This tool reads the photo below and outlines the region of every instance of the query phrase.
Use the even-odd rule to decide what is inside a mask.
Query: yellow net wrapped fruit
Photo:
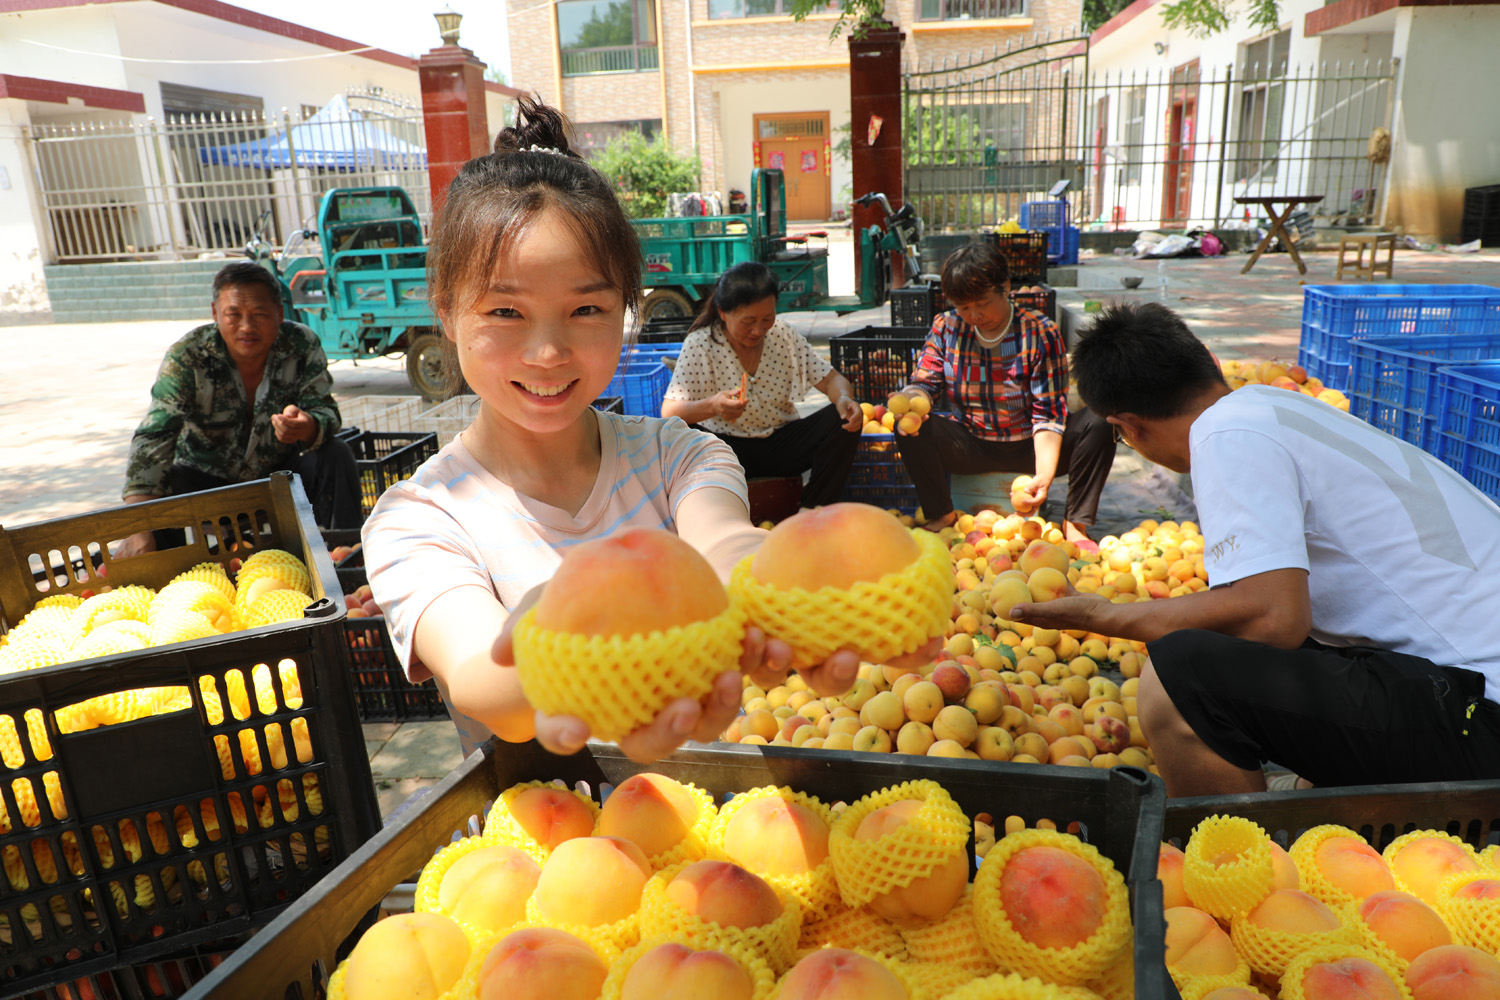
[[[204,562],[196,565],[190,569],[177,575],[169,582],[169,586],[183,581],[194,581],[208,584],[221,593],[232,603],[235,596],[235,587],[222,565],[215,562]]]
[[[453,1000],[547,996],[599,996],[611,967],[621,958],[622,950],[605,937],[582,928],[573,927],[565,929],[535,924],[520,924],[481,943],[475,948]]]
[[[1490,871],[1495,873],[1500,874],[1500,845],[1491,845],[1483,850],[1480,856],[1481,863]]]
[[[1183,996],[1205,994],[1222,987],[1247,985],[1251,978],[1251,971],[1246,959],[1237,952],[1229,936],[1212,916],[1194,907],[1182,906],[1166,908],[1165,963],[1168,971]]]
[[[880,509],[857,503],[840,503],[801,512],[778,524],[757,553],[742,560],[731,573],[730,591],[744,605],[750,623],[793,647],[795,668],[817,665],[839,649],[854,650],[863,660],[878,663],[921,648],[931,637],[943,635],[950,621],[954,583],[952,564],[944,542],[931,532],[906,528]]]
[[[940,964],[967,970],[975,975],[988,975],[996,970],[996,963],[981,939],[973,908],[971,887],[966,889],[959,901],[946,915],[932,922],[906,924],[899,929],[911,962]]]
[[[43,608],[62,608],[70,611],[79,606],[85,598],[72,594],[57,594],[38,600],[33,607],[33,611]]]
[[[1402,975],[1378,954],[1352,943],[1340,943],[1310,948],[1291,960],[1280,978],[1280,1000],[1314,1000],[1332,996],[1369,997],[1396,996],[1409,999],[1410,994]]]
[[[300,558],[285,550],[279,549],[266,549],[254,553],[244,559],[235,575],[236,587],[242,587],[244,583],[268,572],[274,573],[284,580],[291,588],[307,591],[310,587],[310,576],[307,566]]]
[[[1295,890],[1275,890],[1248,913],[1235,918],[1231,924],[1230,935],[1237,951],[1247,960],[1254,971],[1267,976],[1280,976],[1295,957],[1310,949],[1324,945],[1352,945],[1358,938],[1344,921],[1344,915],[1329,908],[1311,895]]]
[[[70,659],[79,660],[135,652],[145,648],[147,644],[138,637],[117,629],[101,628],[90,632],[73,645],[70,651]]]
[[[82,604],[82,600],[73,595],[59,595],[44,600],[53,601],[63,597],[72,597],[72,603],[45,604],[40,603],[24,616],[8,634],[8,638],[12,643],[27,637],[41,636],[49,637],[65,646],[71,642],[75,634],[72,627],[73,612]]]
[[[907,974],[911,982],[917,983],[919,992],[913,996],[936,1000],[991,973],[979,973],[972,969],[938,963],[911,961],[900,966]],[[1088,1000],[1097,1000],[1091,996]]]
[[[1059,985],[1013,973],[1002,973],[986,976],[942,995],[940,1000],[1097,1000],[1097,994],[1085,987],[1073,985]]]
[[[706,856],[716,814],[712,798],[704,790],[652,772],[643,772],[631,776],[614,788],[599,813],[594,832],[596,836],[617,837],[632,841],[645,853],[652,868],[657,871]]]
[[[1452,929],[1456,943],[1479,949],[1500,958],[1500,878],[1488,872],[1454,874],[1445,880],[1438,892],[1437,911],[1445,923]]]
[[[180,578],[157,593],[149,612],[149,622],[154,628],[163,616],[178,611],[191,611],[200,613],[207,619],[217,632],[225,633],[236,629],[233,595],[226,595],[222,589],[205,580]]]
[[[67,645],[51,636],[35,636],[13,640],[0,650],[0,674],[41,668],[68,661],[72,658]]]
[[[543,864],[537,886],[527,902],[527,919],[533,923],[565,929],[589,928],[623,950],[639,942],[639,918],[645,886],[652,873],[643,851],[632,842],[618,838],[580,837],[559,843]]]
[[[611,964],[599,1000],[622,1000],[646,996],[659,997],[668,989],[682,990],[688,983],[706,1000],[769,1000],[776,988],[776,976],[765,959],[739,944],[721,943],[711,948],[675,937],[656,937],[641,941]]]
[[[1123,878],[1097,849],[1069,834],[1040,829],[1015,832],[1000,839],[975,877],[972,899],[982,941],[1001,968],[1063,984],[1081,985],[1100,976],[1119,956],[1130,940],[1131,928],[1128,895]]]
[[[905,996],[915,1000],[930,1000],[930,996],[915,974],[916,967],[861,948],[823,948],[799,956],[794,966],[783,975],[773,996],[781,998],[835,995],[823,992],[823,987],[831,982],[847,987],[858,995],[883,998]]]
[[[1247,912],[1273,891],[1274,871],[1269,837],[1257,823],[1240,817],[1214,815],[1206,818],[1196,826],[1184,850],[1183,887],[1194,906],[1222,920],[1228,920]]]
[[[138,586],[125,586],[88,598],[72,611],[69,626],[75,642],[84,637],[97,626],[106,622],[124,618],[144,622],[148,621],[149,609],[155,594],[149,588]]]
[[[408,995],[431,997],[435,1000],[461,1000],[468,986],[466,974],[471,964],[472,948],[462,929],[448,917],[434,913],[409,913],[390,916],[378,921],[364,933],[347,959],[339,964],[328,984],[328,1000],[344,1000],[348,998],[398,996],[402,993],[392,990],[393,984],[404,984]]]
[[[540,865],[522,850],[476,837],[465,837],[443,848],[422,869],[415,895],[415,911],[443,913],[456,921],[476,946],[526,919],[526,905],[540,877]]]
[[[1396,888],[1414,895],[1431,905],[1436,905],[1442,884],[1452,875],[1482,872],[1482,866],[1473,848],[1466,842],[1446,832],[1429,830],[1411,832],[1396,838],[1381,853],[1395,880]]]
[[[566,840],[592,835],[600,808],[590,797],[558,785],[534,781],[512,786],[501,793],[487,814],[483,829],[483,838],[492,842],[514,846],[528,853],[539,862],[544,861],[556,846]]]
[[[971,823],[944,789],[934,781],[913,781],[890,787],[861,798],[844,810],[833,825],[829,844],[840,894],[846,906],[857,908],[907,888],[917,882],[956,867],[960,858],[966,882],[968,862],[965,852]],[[898,826],[872,839],[860,839],[859,829],[872,814],[904,802],[918,802],[918,807]],[[940,916],[949,907],[943,906],[932,916]]]
[[[905,941],[896,927],[889,921],[866,908],[848,908],[839,903],[822,919],[803,923],[797,948],[802,952],[827,947],[848,949],[857,948],[898,960],[908,959]]]
[[[145,623],[129,619],[120,619],[97,627],[90,634],[89,638],[102,634],[118,633],[131,637],[141,643],[142,649],[155,645],[154,632],[151,626]]]
[[[1102,1000],[1134,1000],[1136,991],[1134,959],[1134,941],[1132,932],[1116,961],[1112,963],[1101,976],[1087,983],[1087,988],[1093,991]]]
[[[243,618],[244,628],[254,628],[277,623],[302,620],[304,611],[314,600],[308,594],[292,589],[282,589],[268,592],[262,595],[246,608]]]
[[[158,645],[165,645],[216,636],[221,633],[203,615],[196,611],[173,609],[160,614],[152,628],[153,644]]]
[[[642,890],[639,916],[641,937],[668,936],[709,946],[719,942],[740,944],[764,958],[779,975],[790,966],[797,949],[802,917],[800,906],[788,892],[780,892],[757,876],[731,863],[705,860],[669,868],[654,875]]]
[[[804,911],[804,922],[819,919],[841,903],[829,845],[834,817],[832,810],[815,797],[784,787],[765,786],[735,795],[718,810],[710,836],[715,855],[762,875],[769,883],[794,895]]]
[[[1356,831],[1339,825],[1327,824],[1308,829],[1291,845],[1290,856],[1298,872],[1300,888],[1336,910],[1373,893],[1395,889],[1394,880],[1384,860]]]
[[[1411,959],[1432,947],[1454,943],[1453,931],[1434,908],[1408,893],[1394,890],[1370,895],[1366,899],[1348,903],[1341,914],[1354,942],[1381,955],[1391,966],[1404,975]]]
[[[550,715],[566,714],[582,718],[595,738],[616,741],[652,721],[669,703],[679,698],[703,699],[721,674],[738,669],[743,644],[744,614],[738,604],[731,604],[711,565],[692,546],[669,532],[656,530],[631,530],[609,537],[571,547],[535,606],[523,614],[514,631],[516,668],[526,699],[536,709]]]

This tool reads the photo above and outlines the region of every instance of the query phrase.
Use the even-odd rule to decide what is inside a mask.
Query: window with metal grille
[[[792,6],[791,0],[709,0],[709,17],[713,19],[725,19],[785,15],[791,14]],[[821,12],[829,9],[829,5],[825,3],[814,6],[812,13]]]
[[[606,122],[586,122],[573,124],[574,140],[573,147],[587,159],[620,137],[630,132],[639,132],[648,142],[661,132],[662,120],[657,118]]]
[[[1239,137],[1238,179],[1274,179],[1277,171],[1290,37],[1290,30],[1285,30],[1241,46],[1240,75],[1241,80]]]
[[[1124,183],[1135,184],[1140,183],[1144,156],[1144,144],[1146,109],[1146,87],[1140,86],[1126,90],[1122,104],[1123,127],[1122,132],[1122,141],[1124,156]]]
[[[920,0],[918,20],[957,20],[1010,18],[1027,16],[1027,0]]]
[[[809,118],[761,118],[758,127],[759,131],[758,138],[762,140],[785,139],[795,139],[824,136],[825,124],[822,116]]]
[[[657,41],[655,33],[655,0],[561,0],[556,5],[563,74],[569,76],[657,70],[659,65]]]

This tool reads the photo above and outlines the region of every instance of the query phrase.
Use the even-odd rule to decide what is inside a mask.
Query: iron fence
[[[1396,63],[1384,60],[1293,66],[1284,60],[1204,68],[1195,63],[1163,71],[1090,72],[1087,39],[1044,37],[1003,51],[992,50],[962,62],[917,65],[905,73],[907,198],[932,229],[970,230],[1016,218],[1021,204],[1041,199],[1058,180],[1068,180],[1071,219],[1080,226],[1111,229],[1214,227],[1254,224],[1261,211],[1234,203],[1237,196],[1321,195],[1311,213],[1339,225],[1377,223],[1384,168],[1367,156],[1374,131],[1390,127]]]
[[[240,250],[269,212],[264,235],[279,244],[314,219],[322,193],[334,187],[400,185],[412,195],[425,222],[430,218],[424,133],[420,108],[408,101],[375,93],[352,92],[311,113],[172,115],[165,122],[153,119],[29,125],[22,136],[40,190],[51,259],[62,262],[132,259],[189,259],[206,252]]]
[[[656,44],[570,50],[562,50],[562,76],[572,76],[645,71],[658,69],[658,49]]]

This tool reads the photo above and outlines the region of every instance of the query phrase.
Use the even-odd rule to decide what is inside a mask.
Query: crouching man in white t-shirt
[[[1173,311],[1154,303],[1107,308],[1081,336],[1071,363],[1083,401],[1141,455],[1177,472],[1190,472],[1203,536],[1210,589],[1166,600],[1117,605],[1088,594],[1015,607],[1008,617],[1040,627],[1082,629],[1146,641],[1150,652],[1137,696],[1141,724],[1171,796],[1263,791],[1265,760],[1286,766],[1316,785],[1500,778],[1500,603],[1492,572],[1500,562],[1500,509],[1447,466],[1418,449],[1302,393],[1254,385],[1230,392],[1213,357]]]

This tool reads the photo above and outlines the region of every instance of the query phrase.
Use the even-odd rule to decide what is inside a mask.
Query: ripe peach
[[[827,586],[846,589],[859,582],[873,582],[916,561],[921,551],[909,530],[882,509],[861,503],[837,503],[802,511],[780,522],[769,534],[753,558],[750,571],[757,580],[779,589],[801,588],[812,592]],[[575,594],[592,588],[580,588]]]
[[[1465,845],[1446,838],[1433,836],[1417,838],[1404,844],[1393,856],[1387,855],[1386,859],[1397,882],[1397,887],[1410,892],[1430,905],[1436,903],[1438,891],[1444,880],[1455,874],[1480,871],[1478,863]]]
[[[1044,565],[1028,576],[1028,589],[1034,602],[1041,603],[1057,599],[1066,595],[1069,584],[1065,573]]]
[[[1208,913],[1190,906],[1166,908],[1165,965],[1185,975],[1226,975],[1235,971],[1238,961],[1234,946],[1229,936]]]
[[[499,931],[526,917],[526,902],[536,887],[540,874],[540,866],[528,855],[512,847],[496,845],[476,849],[456,861],[444,875],[439,887],[438,900],[442,911],[461,923],[467,923],[493,931]]]
[[[885,753],[892,751],[892,742],[889,733],[878,726],[866,725],[854,736],[852,749],[856,751]]]
[[[971,681],[967,672],[960,665],[956,664],[943,664],[933,670],[930,679],[940,690],[946,700],[951,703],[961,702],[967,695],[971,686]]]
[[[1342,925],[1339,916],[1326,905],[1309,894],[1293,890],[1274,890],[1246,915],[1245,919],[1256,925],[1291,933],[1314,934],[1336,930]]]
[[[1012,759],[1014,752],[1014,742],[1012,737],[1004,728],[997,726],[987,726],[980,729],[976,743],[976,749],[982,760],[1005,761]]]
[[[1048,712],[1048,717],[1059,724],[1069,736],[1083,736],[1085,725],[1081,711],[1072,705],[1071,700],[1052,706]]]
[[[1067,731],[1057,722],[1049,717],[1035,714],[1031,720],[1032,732],[1042,737],[1049,746],[1059,740],[1068,736]]]
[[[976,722],[982,725],[991,725],[999,719],[1004,708],[1009,705],[1009,697],[1002,683],[985,681],[972,685],[963,702],[964,707],[974,714]]]
[[[1424,952],[1411,961],[1404,977],[1414,1000],[1492,1000],[1500,995],[1500,959],[1480,949],[1457,945],[1442,945]]]
[[[1022,756],[1029,757],[1033,761],[1046,761],[1049,755],[1049,746],[1044,737],[1035,732],[1028,732],[1014,738],[1014,752],[1012,756],[1012,761],[1018,761]]]
[[[770,885],[757,875],[739,866],[728,862],[704,860],[690,864],[677,873],[665,888],[666,898],[685,911],[721,926],[742,928],[757,927],[772,923],[783,914],[782,902]]]
[[[1391,890],[1373,893],[1363,899],[1358,910],[1361,919],[1374,935],[1389,947],[1402,959],[1409,962],[1428,950],[1439,946],[1452,944],[1452,936],[1447,926],[1430,906],[1409,893]]]
[[[1302,994],[1309,1000],[1345,1000],[1350,997],[1359,1000],[1404,1000],[1401,989],[1380,966],[1364,957],[1350,956],[1329,961],[1316,962],[1308,967],[1301,975]]]
[[[571,547],[536,605],[536,624],[542,628],[585,636],[629,636],[691,624],[716,617],[728,608],[727,592],[710,563],[692,546],[671,532],[653,529],[632,529]],[[594,594],[599,600],[579,601],[578,594]]]
[[[968,860],[965,850],[959,850],[931,874],[916,879],[906,886],[875,897],[868,905],[873,912],[897,923],[916,918],[934,920],[948,913],[961,896],[968,882]],[[907,799],[897,801],[873,811],[862,819],[854,834],[856,840],[877,840],[913,821],[923,806],[921,802]]]
[[[978,723],[973,713],[962,705],[951,705],[943,708],[934,720],[932,730],[937,740],[951,740],[966,748],[974,742],[978,735]]]
[[[911,720],[930,724],[937,716],[944,706],[943,691],[931,681],[921,681],[909,687],[902,699],[906,717]]]
[[[901,727],[896,737],[896,752],[917,756],[925,756],[936,739],[932,729],[924,723],[910,721]]]
[[[631,776],[619,784],[605,802],[598,817],[597,834],[603,837],[617,837],[634,842],[648,858],[666,853],[683,840],[698,820],[701,802],[679,782],[659,774],[644,772]],[[782,735],[790,739],[796,727],[812,725],[804,716],[794,716],[782,727]]]
[[[345,969],[344,988],[348,1000],[394,1000],[399,997],[414,1000],[436,1000],[447,992],[461,976],[470,956],[470,947],[465,933],[452,918],[437,913],[405,913],[391,916],[377,922],[363,934],[350,955]]]
[[[755,986],[741,964],[722,952],[710,950],[696,951],[680,943],[670,942],[659,945],[637,959],[625,976],[622,985],[621,1000],[698,1000],[709,997],[731,1000],[750,1000]]]
[[[1110,715],[1101,715],[1094,723],[1089,736],[1099,751],[1117,754],[1130,745],[1131,736],[1128,723]]]
[[[802,804],[775,796],[755,798],[736,811],[725,826],[722,841],[723,850],[733,861],[751,870],[773,876],[796,875],[812,871],[828,857],[829,828],[823,818]]]
[[[1065,573],[1071,564],[1066,552],[1061,547],[1039,540],[1030,543],[1024,551],[1019,562],[1021,570],[1029,577],[1038,569],[1045,566]]]
[[[1006,731],[1014,740],[1032,731],[1032,715],[1015,705],[1009,705],[1002,710],[995,724]]]
[[[533,896],[540,914],[546,920],[594,926],[613,923],[629,916],[638,909],[642,889],[652,871],[646,856],[633,841],[614,837],[596,836],[569,840],[557,846],[544,864]]]
[[[1031,685],[1018,683],[1014,684],[1008,683],[1007,690],[1012,704],[1018,707],[1028,716],[1032,714],[1036,701],[1035,689]]]
[[[1168,908],[1192,905],[1183,886],[1182,873],[1185,857],[1181,850],[1170,844],[1164,843],[1160,846],[1158,864],[1158,879],[1163,883],[1163,907]]]
[[[1218,988],[1202,996],[1201,1000],[1265,1000],[1265,994],[1251,987],[1245,986],[1231,986]]]
[[[1000,887],[1001,902],[1009,922],[1023,938],[1040,947],[1063,949],[1072,947],[1092,936],[1102,923],[1106,907],[1107,895],[1104,880],[1085,860],[1059,848],[1037,846],[1023,849],[1009,859],[1001,876]]]
[[[1373,893],[1394,890],[1395,882],[1381,855],[1361,839],[1350,837],[1329,837],[1319,843],[1314,853],[1314,864],[1335,889],[1361,900]]]
[[[1273,876],[1273,889],[1285,889],[1296,890],[1300,888],[1300,875],[1288,852],[1273,840],[1270,844],[1272,858]]]
[[[1059,738],[1048,746],[1047,762],[1052,764],[1061,765],[1070,758],[1082,758],[1086,764],[1090,758],[1086,754],[1080,737],[1069,737]]]
[[[511,817],[535,842],[551,850],[565,840],[592,835],[595,819],[589,808],[574,793],[554,787],[533,787],[520,792],[511,799],[508,808]]]
[[[971,755],[962,745],[951,739],[946,739],[935,741],[928,749],[926,756],[958,759],[967,758],[978,759],[976,754]]]
[[[494,945],[481,964],[477,982],[479,1000],[594,1000],[608,974],[608,967],[595,951],[581,940],[561,930],[537,927],[515,931]]]
[[[889,691],[884,691],[873,696],[860,711],[860,720],[868,726],[874,726],[891,731],[899,729],[906,719],[906,715],[902,698]]]
[[[845,949],[825,948],[816,951],[799,961],[782,979],[778,994],[779,1000],[848,1000],[853,997],[862,1000],[910,1000],[910,996],[903,984],[888,967],[872,958]]]
[[[990,588],[990,603],[996,617],[1007,621],[1011,619],[1011,611],[1016,605],[1033,603],[1031,591],[1025,580],[1014,577],[996,578]]]

